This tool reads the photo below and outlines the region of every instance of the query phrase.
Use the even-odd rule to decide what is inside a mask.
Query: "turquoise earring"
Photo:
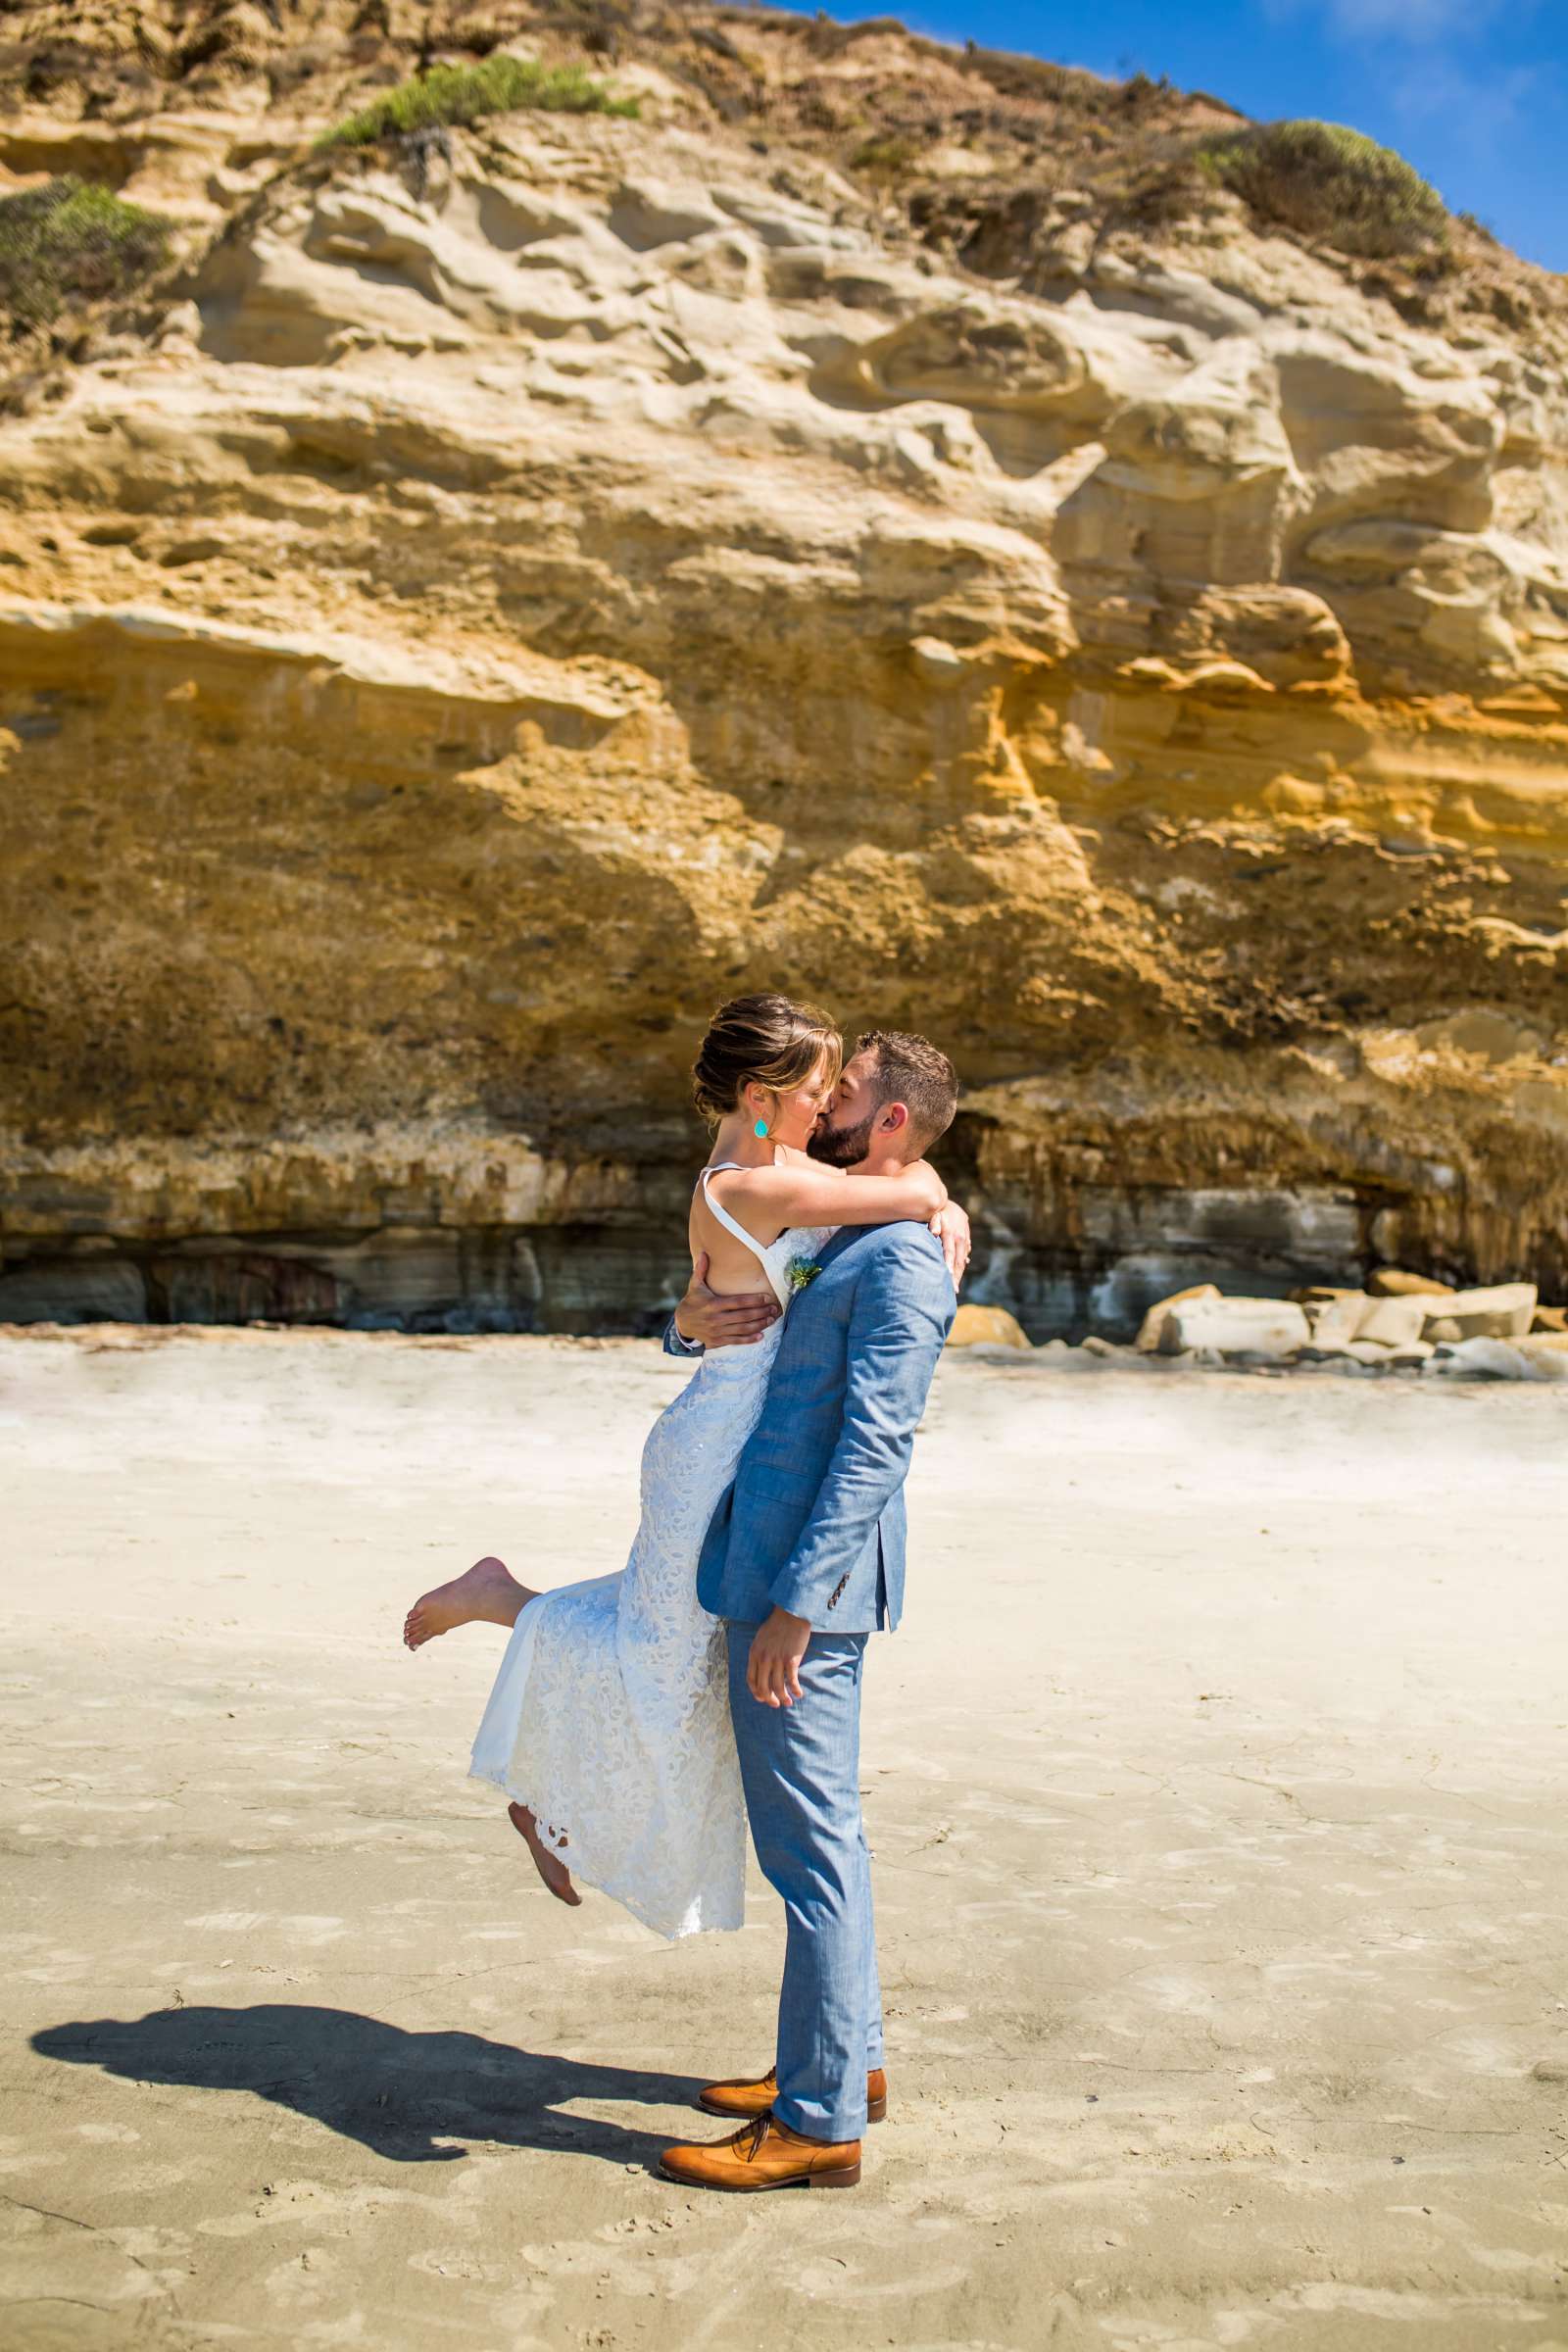
[[[755,1122],[754,1129],[755,1136],[760,1140],[766,1140],[769,1131],[765,1121],[760,1119]]]

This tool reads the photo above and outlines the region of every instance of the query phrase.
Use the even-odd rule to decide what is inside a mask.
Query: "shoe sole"
[[[770,2110],[766,2106],[745,2107],[715,2102],[705,2092],[699,2095],[696,2105],[705,2112],[721,2119],[740,2123],[753,2120]],[[868,2104],[867,2123],[880,2123],[886,2119],[887,2103],[885,2097]]]
[[[828,2171],[808,2172],[780,2179],[715,2179],[694,2180],[666,2166],[661,2158],[658,2169],[665,2178],[684,2187],[708,2188],[726,2193],[758,2193],[774,2189],[805,2188],[849,2188],[859,2184],[862,2171],[859,2164]]]

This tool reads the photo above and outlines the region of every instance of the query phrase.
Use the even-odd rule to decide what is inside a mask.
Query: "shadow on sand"
[[[466,2148],[437,2143],[456,2139],[594,2155],[620,2165],[651,2162],[671,2137],[558,2111],[569,2100],[620,2100],[658,2106],[693,2105],[701,2080],[531,2053],[462,2032],[414,2033],[358,2013],[311,2005],[259,2004],[240,2008],[191,2007],[155,2011],[136,2021],[99,2020],[63,2023],[33,2034],[30,2045],[43,2056],[141,2082],[247,2091],[317,2121],[394,2162],[445,2162],[463,2157]]]

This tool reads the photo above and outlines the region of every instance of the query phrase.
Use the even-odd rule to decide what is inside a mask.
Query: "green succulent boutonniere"
[[[805,1290],[823,1271],[819,1263],[798,1258],[791,1261],[788,1267],[788,1282],[792,1293],[798,1293]]]

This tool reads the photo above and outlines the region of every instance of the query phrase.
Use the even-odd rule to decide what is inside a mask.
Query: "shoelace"
[[[767,2113],[749,2121],[736,2140],[737,2151],[743,2163],[753,2161],[760,2151],[766,2137],[770,2117]]]

